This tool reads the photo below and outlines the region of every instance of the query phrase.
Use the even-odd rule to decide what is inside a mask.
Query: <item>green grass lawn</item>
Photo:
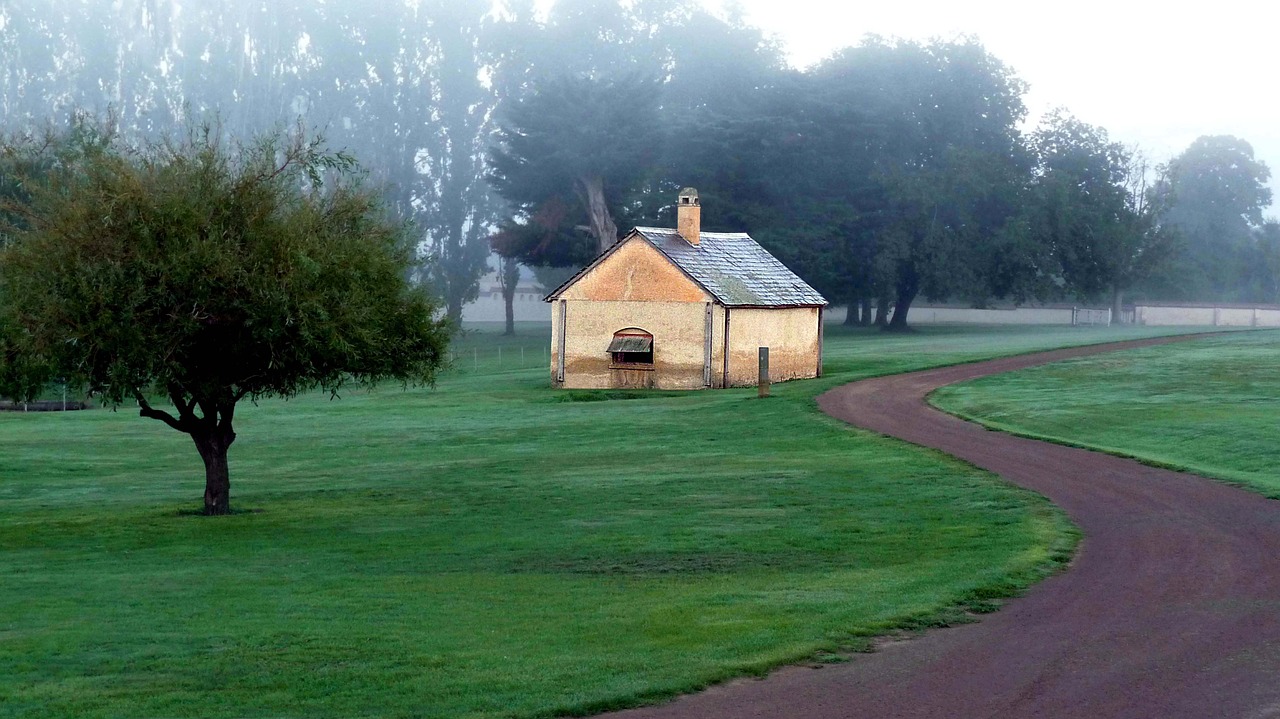
[[[815,394],[855,378],[1054,347],[1159,334],[1155,329],[930,328],[908,336],[831,328],[824,379],[775,385],[775,397],[757,400],[753,390],[642,394],[624,401],[604,393],[551,391],[545,357],[548,325],[531,325],[513,339],[473,330],[455,342],[456,359],[435,388],[318,395],[242,406],[231,456],[233,516],[211,519],[188,514],[200,504],[204,471],[189,439],[130,410],[0,415],[0,717],[527,717],[588,712],[650,700],[783,663],[862,646],[872,634],[955,619],[958,607],[982,608],[1043,575],[1066,556],[1074,532],[1046,501],[944,456],[848,428],[816,411]]]
[[[1255,331],[1068,361],[962,383],[938,390],[931,399],[938,407],[997,428],[1120,454],[1233,482],[1275,498],[1280,498],[1280,331]]]

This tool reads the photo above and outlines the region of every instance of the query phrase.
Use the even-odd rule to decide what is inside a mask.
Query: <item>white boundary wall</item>
[[[1121,317],[1113,318],[1109,309],[1091,309],[1066,307],[994,309],[977,309],[954,307],[912,306],[908,318],[909,323],[918,324],[1101,325],[1113,323],[1164,326],[1272,327],[1280,327],[1280,306],[1201,305],[1139,304],[1124,312]],[[836,307],[824,312],[824,321],[831,323],[843,322],[846,308]]]
[[[1280,307],[1267,306],[1249,307],[1233,306],[1151,305],[1135,304],[1134,309],[1134,322],[1139,325],[1158,326],[1209,326],[1232,327],[1280,327]]]
[[[505,302],[500,291],[481,291],[476,299],[464,305],[462,311],[462,321],[467,322],[505,322]],[[541,322],[549,321],[551,314],[551,305],[542,301],[543,293],[539,290],[528,289],[521,287],[513,299],[514,320],[518,322],[536,321]]]
[[[1074,312],[1073,308],[1026,308],[1004,309],[982,309],[943,307],[912,307],[908,314],[908,323],[929,324],[955,323],[964,324],[1051,324],[1072,325]]]
[[[913,324],[998,324],[1021,325],[1072,325],[1075,309],[1070,307],[1058,308],[974,309],[970,308],[917,306],[912,305],[908,315],[908,323]],[[824,314],[824,322],[840,323],[844,320],[846,308],[832,308]]]

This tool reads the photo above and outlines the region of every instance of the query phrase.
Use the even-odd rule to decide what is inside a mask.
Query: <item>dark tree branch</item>
[[[200,422],[206,425],[208,430],[216,429],[218,420],[218,407],[215,402],[201,398],[192,400],[200,407],[202,415],[199,419]]]
[[[169,385],[168,389],[170,398],[176,408],[178,409],[180,418],[186,422],[191,422],[195,420],[193,413],[193,403],[185,399],[186,395],[179,384],[174,383]]]
[[[218,425],[219,429],[223,430],[227,432],[231,432],[232,423],[235,411],[235,402],[234,400],[221,405],[221,420]]]
[[[140,416],[146,418],[155,419],[163,422],[172,428],[185,433],[190,433],[186,423],[174,417],[166,411],[153,409],[139,390],[135,389],[134,394],[140,408]]]

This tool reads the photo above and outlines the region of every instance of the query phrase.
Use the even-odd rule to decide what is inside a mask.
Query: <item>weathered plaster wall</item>
[[[730,347],[729,370],[729,382],[731,386],[754,385],[758,379],[758,347],[765,346],[770,347],[770,380],[775,382],[816,376],[820,351],[818,339],[818,309],[812,307],[783,309],[730,309],[729,330]]]
[[[705,308],[712,298],[642,238],[629,239],[602,262],[562,293],[567,311],[565,346],[565,382],[561,386],[568,388],[608,388],[620,385],[648,384],[660,389],[695,389],[703,387]],[[615,332],[628,327],[637,327],[654,335],[654,370],[650,373],[612,369],[607,348]],[[551,372],[555,384],[560,348],[558,302],[552,302],[553,326]]]
[[[651,386],[660,389],[698,389],[704,386],[705,303],[634,301],[604,301],[566,300],[567,315],[565,341],[565,388],[607,388],[618,386],[618,380],[625,377],[631,387],[635,382],[635,371],[620,371],[611,368],[611,358],[606,350],[616,331],[631,327],[641,328],[654,336],[654,364]],[[559,338],[557,329],[553,329],[552,378],[554,383],[558,358]],[[553,328],[559,320],[553,315]]]
[[[708,302],[711,297],[642,238],[629,239],[611,255],[562,293],[561,298],[567,300],[689,302]]]

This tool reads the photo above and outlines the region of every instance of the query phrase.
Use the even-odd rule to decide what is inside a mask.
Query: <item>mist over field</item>
[[[1029,113],[1029,85],[1012,64],[976,36],[946,36],[990,15],[941,13],[917,31],[942,33],[943,40],[893,39],[914,31],[895,13],[877,11],[856,22],[840,15],[850,34],[837,43],[829,28],[806,39],[789,19],[755,4],[705,6],[671,0],[550,2],[243,0],[209,3],[150,0],[8,0],[0,10],[0,124],[9,133],[65,124],[78,113],[94,116],[128,137],[171,137],[205,121],[240,141],[299,122],[321,131],[330,147],[353,153],[399,217],[414,222],[420,264],[414,274],[457,319],[491,270],[512,293],[524,265],[551,279],[585,263],[634,224],[671,225],[675,189],[695,185],[705,199],[707,229],[748,231],[835,304],[851,305],[851,322],[903,327],[917,297],[973,305],[1063,301],[1121,308],[1131,300],[1280,303],[1280,231],[1268,216],[1270,171],[1246,138],[1210,132],[1165,157],[1119,141],[1089,117],[1076,116],[1040,95]],[[991,33],[1042,75],[1040,58],[1006,39],[1012,25],[992,24]],[[862,35],[875,21],[891,31],[880,37]]]

